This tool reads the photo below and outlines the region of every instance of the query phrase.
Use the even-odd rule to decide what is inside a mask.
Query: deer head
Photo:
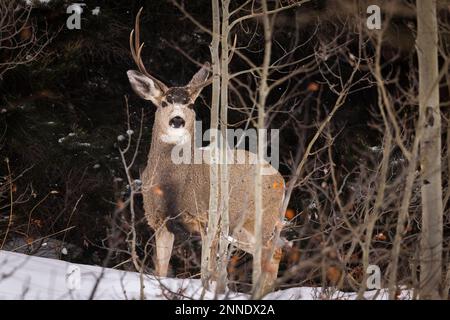
[[[155,121],[156,131],[159,135],[160,140],[166,143],[173,144],[177,144],[187,142],[193,130],[195,119],[195,112],[193,108],[195,102],[201,91],[208,83],[210,64],[206,62],[186,86],[178,87],[168,87],[161,81],[149,74],[144,67],[141,57],[141,52],[144,44],[139,45],[139,22],[142,8],[137,15],[135,28],[130,35],[130,47],[133,58],[140,71],[133,70],[129,70],[127,74],[132,87],[136,94],[142,98],[151,101],[157,108],[155,115]]]

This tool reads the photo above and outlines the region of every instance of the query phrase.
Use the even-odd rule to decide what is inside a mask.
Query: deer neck
[[[155,124],[152,131],[152,139],[151,146],[148,158],[148,166],[151,168],[155,168],[156,172],[164,173],[165,176],[170,175],[175,176],[179,179],[185,179],[189,170],[188,171],[185,164],[177,164],[173,162],[172,157],[172,151],[175,146],[176,145],[164,142],[161,138],[161,131]],[[194,133],[194,127],[188,129],[190,136],[190,141],[185,142],[190,145],[190,158],[193,159]]]

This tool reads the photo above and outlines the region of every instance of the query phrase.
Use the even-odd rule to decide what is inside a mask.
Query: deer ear
[[[210,71],[210,64],[209,62],[205,62],[202,67],[193,77],[187,86],[191,94],[191,99],[194,101],[198,96],[203,88],[208,84],[207,81],[209,77]]]
[[[127,73],[130,83],[133,89],[137,95],[146,100],[150,100],[157,106],[159,106],[160,97],[164,94],[164,90],[154,81],[145,75],[137,71],[133,70],[129,70]]]

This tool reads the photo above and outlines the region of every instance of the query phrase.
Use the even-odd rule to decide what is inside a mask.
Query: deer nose
[[[179,116],[176,116],[169,121],[169,125],[173,128],[177,128],[184,127],[185,125],[185,120]]]

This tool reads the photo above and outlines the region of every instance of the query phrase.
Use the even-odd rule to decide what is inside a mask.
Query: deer
[[[210,187],[210,162],[175,164],[171,158],[171,152],[174,146],[190,142],[191,157],[193,156],[195,145],[193,141],[196,115],[194,104],[204,87],[209,84],[210,64],[205,63],[187,85],[179,87],[169,87],[148,72],[143,63],[141,55],[143,46],[140,42],[139,30],[141,9],[136,17],[134,30],[130,32],[130,48],[133,59],[139,70],[128,70],[127,75],[133,91],[141,98],[152,103],[156,108],[147,165],[141,174],[143,203],[146,218],[149,226],[153,231],[156,244],[155,275],[165,278],[168,274],[169,264],[176,235],[196,234],[205,237],[208,218]],[[253,255],[255,244],[254,228],[255,218],[255,185],[256,165],[252,161],[242,164],[229,164],[229,196],[228,211],[230,224],[229,229],[233,244],[238,248]],[[285,183],[281,174],[267,162],[262,165],[271,172],[262,178],[263,197],[263,256],[261,268],[266,272],[265,290],[270,290],[276,280],[282,253],[282,246],[276,242],[281,231],[283,223],[280,211],[284,195]],[[257,155],[243,149],[235,149],[233,154],[255,160]],[[210,159],[210,149],[200,148],[204,159]]]

